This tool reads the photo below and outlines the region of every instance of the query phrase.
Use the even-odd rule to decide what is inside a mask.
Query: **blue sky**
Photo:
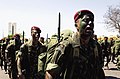
[[[117,35],[117,32],[110,32],[103,26],[105,26],[103,23],[104,19],[103,17],[105,13],[108,9],[108,6],[112,5],[115,6],[119,4],[120,4],[120,0],[0,0],[0,38],[4,37],[2,36],[7,36],[8,32],[8,23],[10,22],[14,23],[14,21],[17,25],[17,33],[22,33],[23,29],[25,32],[25,36],[26,38],[30,38],[30,29],[32,26],[36,26],[40,27],[42,31],[41,36],[45,37],[45,38],[47,37],[47,33],[49,34],[49,38],[52,34],[57,33],[58,21],[58,17],[59,11],[61,14],[61,30],[68,29],[72,29],[70,30],[76,31],[75,27],[74,26],[74,14],[78,11],[82,9],[87,9],[92,11],[95,15],[95,33],[99,36],[105,35],[106,36],[113,35]]]

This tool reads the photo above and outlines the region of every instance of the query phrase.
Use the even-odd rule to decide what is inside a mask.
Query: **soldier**
[[[44,79],[40,77],[43,77],[44,75],[41,76],[41,74],[44,74],[40,72],[43,72],[41,68],[43,67],[43,64],[40,64],[38,69],[38,56],[42,57],[40,58],[39,59],[39,63],[43,63],[41,62],[45,59],[41,59],[44,58],[41,56],[44,56],[44,52],[46,51],[46,47],[44,46],[42,46],[42,45],[39,41],[41,31],[39,27],[34,26],[32,27],[31,28],[31,32],[32,40],[31,40],[27,42],[21,46],[20,51],[17,55],[17,63],[18,75],[19,79],[23,79],[25,76],[25,79]]]
[[[4,64],[5,73],[7,73],[7,62],[8,64],[7,53],[5,51],[7,47],[8,43],[9,45],[10,38],[6,38],[4,45],[3,43],[5,55]]]
[[[103,55],[104,60],[106,56],[106,59],[107,63],[106,61],[105,66],[108,70],[109,68],[109,66],[108,65],[110,61],[111,50],[110,43],[108,41],[108,37],[104,37],[104,41],[101,43]]]
[[[2,62],[1,64],[2,58],[2,53],[1,49],[2,45],[2,38],[0,41],[0,66],[2,71]]]
[[[114,46],[113,47],[113,51],[115,55],[114,62],[115,63],[116,63],[117,69],[120,70],[120,39],[118,39],[117,41],[116,39]],[[115,61],[116,58],[116,62]]]
[[[77,32],[73,35],[73,39],[71,41],[70,37],[69,39],[65,38],[66,40],[61,41],[58,47],[56,48],[51,60],[50,63],[48,63],[46,70],[46,72],[45,79],[105,79],[105,76],[101,66],[101,61],[99,57],[99,52],[101,53],[98,49],[95,39],[94,41],[92,37],[93,36],[94,28],[94,15],[91,11],[87,10],[81,10],[76,13],[74,17],[75,22],[75,26],[77,30]]]
[[[120,55],[120,39],[119,39],[115,41],[115,46],[114,44],[115,48],[115,50],[114,48],[115,54],[116,56]]]
[[[99,37],[98,41],[100,45],[101,45],[101,44],[103,41],[102,37]]]
[[[47,54],[46,52],[47,56],[46,54],[46,61],[44,69],[45,68],[46,69],[47,64],[50,62],[54,53],[53,51],[55,51],[55,49],[58,45],[59,47],[58,37],[59,36],[55,34],[51,36],[50,40],[47,45]],[[73,32],[74,31],[68,30],[70,29],[67,29],[63,30],[60,34],[60,41],[67,40],[69,39],[69,41],[72,36]]]
[[[21,44],[20,35],[19,34],[16,34],[12,37],[15,39],[10,40],[9,44],[7,46],[6,50],[5,50],[7,55],[6,59],[8,60],[8,71],[9,77],[13,79],[17,79],[17,68],[16,59],[16,55],[17,51],[19,51]]]
[[[1,39],[0,46],[0,62],[1,70],[3,70],[3,57],[2,48],[3,42],[2,44],[3,40],[4,39]]]
[[[2,49],[2,53],[3,59],[2,64],[4,61],[4,66],[5,74],[7,74],[7,61],[6,57],[7,55],[5,51],[6,48],[10,39],[8,38],[4,38],[3,40]]]
[[[115,43],[115,41],[111,36],[110,40],[110,44],[111,52],[111,60],[114,64],[115,56],[115,52],[111,51],[115,49],[113,48]]]

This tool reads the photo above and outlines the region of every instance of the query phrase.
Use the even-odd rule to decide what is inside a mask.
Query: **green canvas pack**
[[[72,37],[73,31],[72,31],[68,29],[65,30],[63,30],[60,34],[60,42],[58,42],[58,38],[56,37],[59,37],[55,34],[56,35],[52,35],[52,37],[50,39],[49,43],[47,44],[48,50],[47,48],[47,52],[46,55],[47,53],[46,59],[45,70],[47,66],[47,65],[51,60],[53,55],[56,48],[57,47],[61,44],[59,43],[65,40],[67,40],[71,42],[72,41]]]

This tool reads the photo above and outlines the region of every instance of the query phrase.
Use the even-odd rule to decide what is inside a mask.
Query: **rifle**
[[[48,44],[48,34],[47,32],[46,44]]]
[[[22,41],[23,41],[22,43],[24,44],[24,31],[23,32],[23,37]]]
[[[60,41],[60,23],[61,17],[60,19],[61,16],[59,11],[58,23],[58,44]]]

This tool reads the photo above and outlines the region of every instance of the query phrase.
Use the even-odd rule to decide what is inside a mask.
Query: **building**
[[[9,22],[8,25],[8,35],[12,35],[16,34],[16,23],[13,23]]]

